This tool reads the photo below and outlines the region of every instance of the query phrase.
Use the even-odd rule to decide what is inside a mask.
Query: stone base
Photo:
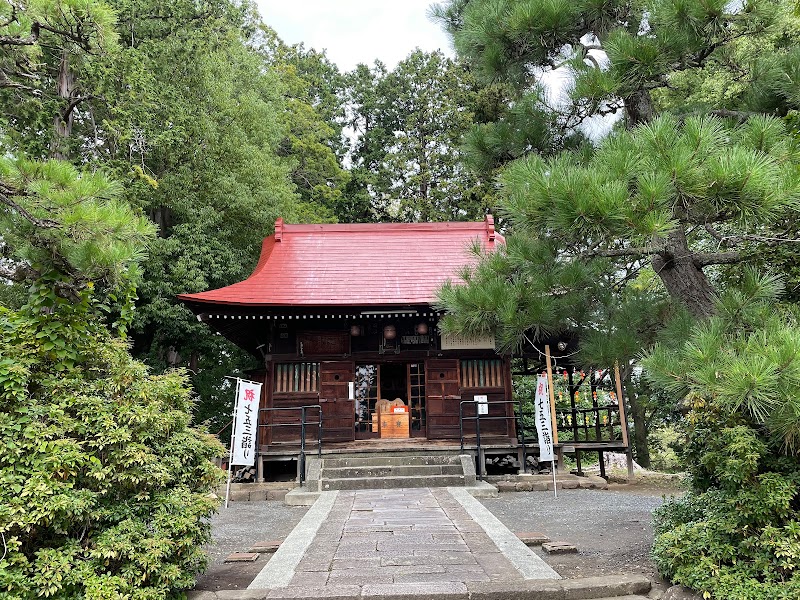
[[[578,552],[577,547],[573,545],[566,542],[548,542],[542,544],[542,549],[549,554],[559,554],[576,553]]]
[[[297,487],[296,482],[268,482],[264,483],[232,483],[230,491],[229,501],[235,502],[248,501],[278,501],[283,500],[285,495],[291,490]],[[223,486],[215,492],[220,498],[225,499],[226,487]]]
[[[224,561],[225,563],[242,562],[252,562],[256,561],[259,557],[259,553],[253,552],[244,553],[242,552],[236,552],[227,556]]]
[[[549,537],[543,533],[539,532],[519,532],[515,535],[524,543],[528,546],[539,546],[552,540]]]
[[[249,550],[250,553],[272,553],[276,552],[283,540],[271,540],[255,543]]]
[[[499,492],[553,491],[554,483],[551,475],[539,475],[522,474],[518,475],[506,476],[495,484]],[[602,478],[595,476],[580,476],[569,474],[561,474],[556,476],[555,489],[600,489],[604,490],[608,488],[608,483]]]

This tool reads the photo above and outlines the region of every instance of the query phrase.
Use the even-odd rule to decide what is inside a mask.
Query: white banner
[[[535,396],[536,420],[536,424],[540,453],[539,461],[554,461],[553,448],[553,440],[550,405],[549,401],[547,377],[541,374],[538,378]]]
[[[240,380],[234,417],[235,422],[232,465],[251,466],[255,464],[255,447],[257,435],[258,415],[262,385],[258,383]]]

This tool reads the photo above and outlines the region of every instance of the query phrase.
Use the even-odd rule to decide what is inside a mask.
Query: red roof
[[[501,235],[495,233],[493,218],[488,216],[485,222],[458,222],[395,224],[339,224],[289,225],[278,219],[275,233],[264,240],[260,258],[254,272],[244,281],[222,288],[195,294],[182,294],[177,297],[187,302],[250,306],[321,306],[416,305],[434,303],[438,288],[448,279],[456,278],[461,267],[475,263],[475,258],[470,252],[470,245],[478,239],[488,251],[504,241]]]

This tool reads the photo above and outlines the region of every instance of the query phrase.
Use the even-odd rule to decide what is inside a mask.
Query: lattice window
[[[374,416],[380,388],[380,366],[373,364],[365,364],[363,365],[356,365],[354,390],[355,394],[355,410],[356,430],[360,432],[377,432],[377,420]]]
[[[286,364],[275,364],[275,380],[274,393],[311,393],[319,391],[319,375],[320,363],[286,363]]]
[[[409,403],[411,414],[411,425],[412,429],[421,431],[425,429],[425,372],[423,363],[408,364]]]
[[[460,381],[461,387],[504,387],[503,376],[503,360],[461,360]]]

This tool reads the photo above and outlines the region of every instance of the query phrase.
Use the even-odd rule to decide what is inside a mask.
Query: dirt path
[[[579,554],[547,555],[538,550],[550,565],[564,578],[571,578],[622,573],[639,573],[654,578],[658,576],[650,557],[653,536],[651,523],[653,510],[663,503],[663,495],[673,495],[676,491],[665,491],[650,487],[640,489],[635,486],[615,486],[610,490],[561,490],[556,500],[551,493],[541,492],[501,494],[499,498],[482,500],[483,504],[513,532],[538,531],[545,533],[553,540],[570,542],[578,548]]]

